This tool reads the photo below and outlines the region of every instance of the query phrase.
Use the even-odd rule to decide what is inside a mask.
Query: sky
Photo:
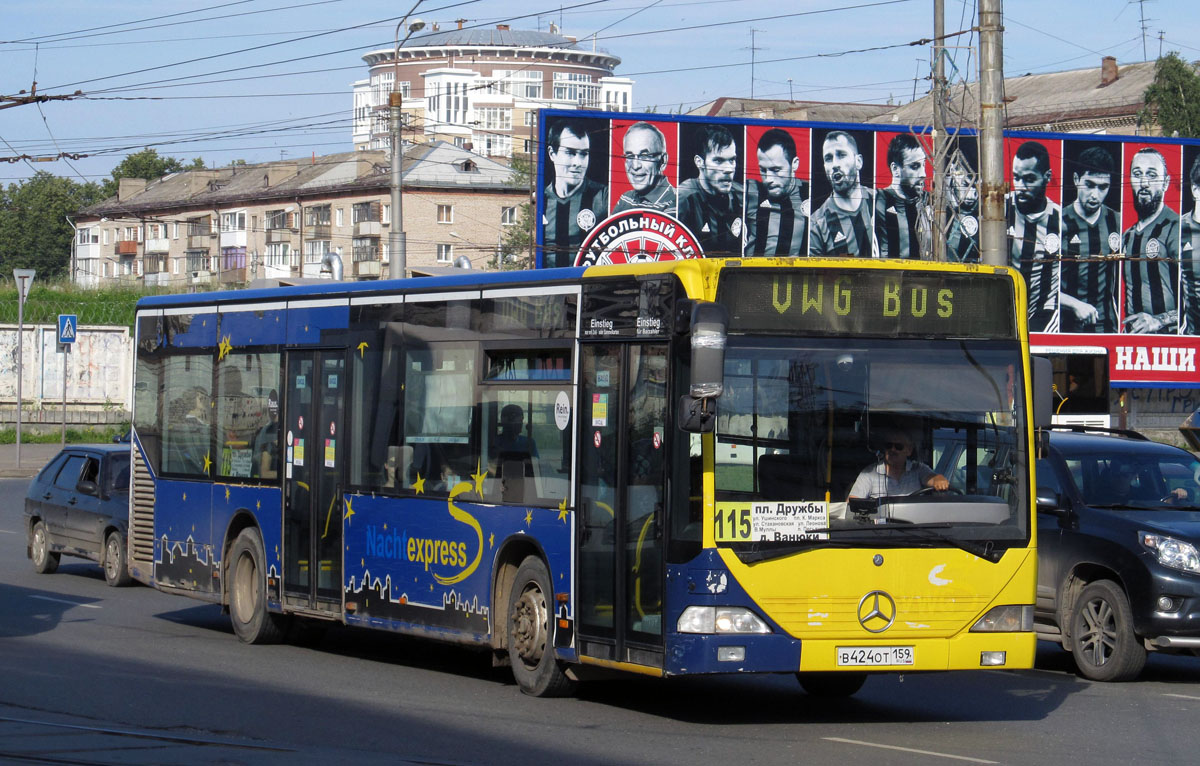
[[[722,96],[902,104],[928,92],[931,46],[934,0],[523,0],[176,0],[3,0],[0,48],[0,96],[14,98],[37,82],[38,94],[72,97],[28,105],[0,99],[0,160],[28,155],[40,161],[0,162],[0,184],[13,184],[42,171],[83,181],[102,181],[126,155],[148,147],[186,162],[200,156],[209,167],[351,151],[351,83],[367,76],[363,53],[392,46],[397,24],[407,15],[450,29],[459,18],[468,26],[547,30],[550,24],[622,59],[615,73],[633,79],[635,111],[684,112]],[[1140,61],[1174,50],[1189,60],[1200,59],[1200,18],[1192,0],[1011,0],[1005,4],[1005,76],[1098,66],[1102,55],[1115,55],[1120,63]],[[947,74],[953,81],[977,77],[976,35],[969,33],[949,38]],[[944,0],[946,33],[969,29],[977,17],[976,0]]]

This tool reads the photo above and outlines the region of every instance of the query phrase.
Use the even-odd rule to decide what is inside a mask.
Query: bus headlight
[[[1034,605],[1004,605],[992,608],[979,619],[971,628],[969,632],[1032,632]]]
[[[700,634],[720,634],[771,633],[770,628],[765,622],[750,610],[742,607],[691,606],[684,610],[677,623],[677,632]]]
[[[1164,566],[1191,573],[1200,573],[1200,553],[1194,545],[1170,537],[1148,532],[1139,532],[1139,539],[1142,545],[1156,555],[1158,563]]]

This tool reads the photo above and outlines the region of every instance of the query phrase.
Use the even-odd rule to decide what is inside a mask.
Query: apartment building
[[[393,221],[390,199],[390,166],[385,151],[356,151],[308,158],[177,173],[152,181],[121,179],[119,194],[78,214],[72,268],[75,282],[95,286],[115,279],[159,287],[238,286],[259,278],[278,279],[330,276],[335,255],[346,279],[373,279],[389,276],[389,237]],[[403,164],[403,230],[406,235],[406,263],[410,270],[460,265],[464,255],[473,268],[487,268],[496,258],[505,228],[516,223],[518,206],[529,197],[530,189],[512,186],[509,167],[442,141],[406,148]]]
[[[552,23],[549,32],[516,30],[502,24],[493,29],[463,29],[461,20],[457,29],[441,30],[435,23],[430,31],[416,33],[400,47],[398,59],[395,46],[369,52],[363,56],[369,68],[369,78],[353,83],[353,142],[358,149],[385,149],[390,148],[388,98],[395,85],[403,97],[404,142],[442,140],[485,156],[508,158],[514,153],[531,154],[535,142],[537,110],[543,108],[631,110],[633,80],[613,75],[621,59],[573,37],[561,35]]]

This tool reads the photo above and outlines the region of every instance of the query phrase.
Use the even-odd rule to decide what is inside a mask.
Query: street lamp
[[[409,18],[405,17],[397,26],[395,31],[394,72],[392,88],[389,98],[391,144],[391,205],[393,213],[389,236],[390,242],[389,277],[394,278],[403,278],[406,270],[406,246],[402,215],[402,182],[401,178],[402,160],[401,124],[402,118],[402,95],[399,89],[399,48],[414,33],[424,28],[425,24],[421,19],[414,19],[407,27],[407,32],[402,40],[398,34]]]

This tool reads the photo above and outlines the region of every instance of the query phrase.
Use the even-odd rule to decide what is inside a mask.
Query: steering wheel
[[[966,494],[961,490],[953,486],[949,486],[944,490],[938,490],[931,486],[926,486],[917,491],[909,494],[912,496],[916,496],[932,494],[940,492],[950,493],[960,495]]]

